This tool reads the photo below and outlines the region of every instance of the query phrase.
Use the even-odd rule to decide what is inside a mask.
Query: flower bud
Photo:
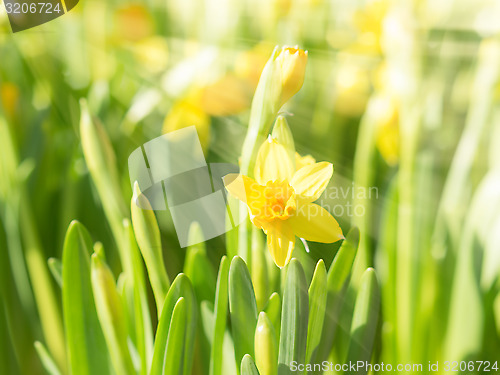
[[[275,63],[277,64],[281,79],[281,86],[280,107],[284,104],[294,95],[299,91],[303,84],[304,80],[308,53],[297,46],[293,47],[284,46],[275,59]]]
[[[256,364],[261,375],[277,375],[277,369],[278,358],[277,353],[277,342],[275,330],[269,318],[265,312],[261,312],[259,315],[255,333],[255,339],[254,343],[255,347],[255,354]]]
[[[278,143],[284,146],[286,150],[293,165],[295,165],[295,149],[293,137],[292,133],[285,117],[283,116],[278,116],[274,125],[272,133],[272,137],[278,141]]]

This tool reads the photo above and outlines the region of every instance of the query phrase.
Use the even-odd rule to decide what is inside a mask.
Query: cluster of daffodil
[[[44,369],[50,374],[159,374],[178,375],[207,374],[276,375],[291,371],[292,362],[301,363],[326,360],[331,353],[349,275],[356,253],[359,234],[354,228],[345,238],[336,220],[324,209],[315,203],[332,177],[333,165],[327,162],[317,162],[310,156],[302,157],[295,152],[293,139],[285,117],[277,113],[301,87],[304,79],[307,53],[297,48],[284,47],[275,50],[265,67],[253,101],[247,139],[241,161],[242,174],[226,176],[224,180],[230,193],[240,200],[251,221],[243,223],[236,231],[239,238],[246,234],[254,254],[245,253],[231,245],[231,236],[228,232],[227,255],[221,258],[218,273],[214,270],[203,242],[188,247],[183,271],[171,280],[165,267],[159,224],[154,211],[145,209],[149,204],[136,185],[129,212],[120,197],[120,185],[113,146],[104,128],[91,114],[85,100],[81,102],[80,132],[85,161],[100,199],[118,251],[120,275],[116,281],[103,244],[94,241],[85,226],[76,220],[70,224],[65,236],[62,259],[50,259],[50,269],[59,285],[62,298],[62,318],[52,302],[43,310],[44,328],[51,328],[52,335],[44,343],[37,341],[35,347]],[[364,332],[363,348],[357,340],[350,340],[348,358],[370,360],[378,316],[378,285],[374,269],[368,269],[362,278],[363,292],[358,295],[355,311],[348,307],[347,315],[354,314],[356,322],[351,331]],[[305,240],[325,242],[344,241],[328,271],[322,259],[316,264],[307,264],[291,258],[297,236]],[[11,128],[0,120],[1,147],[9,153],[0,165],[2,197],[14,189],[21,189],[21,200],[25,200],[23,180],[16,177],[16,159]],[[54,299],[54,295],[47,294],[49,274],[42,268],[43,260],[36,256],[40,251],[33,226],[27,234],[33,245],[29,271],[38,274],[36,294],[38,304],[44,298]],[[260,229],[264,230],[273,264],[271,269],[262,268],[268,253],[262,245]],[[266,284],[278,269],[274,264],[286,268],[286,276],[271,287]],[[147,290],[148,281],[152,288],[157,314],[151,313]],[[202,241],[201,228],[193,224],[189,236]],[[23,206],[23,215],[30,215],[31,207]],[[7,313],[10,320],[15,316],[10,304]],[[16,212],[15,202],[11,202],[6,209]],[[273,134],[267,134],[274,121]]]

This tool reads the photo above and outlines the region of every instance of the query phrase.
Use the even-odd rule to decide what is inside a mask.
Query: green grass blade
[[[63,282],[62,293],[64,317],[68,350],[70,372],[74,375],[89,375],[97,373],[108,366],[107,353],[108,353],[97,315],[92,289],[90,259],[92,248],[92,240],[85,227],[77,221],[73,221],[68,228],[64,242],[62,276]]]
[[[83,151],[86,163],[98,192],[108,221],[110,226],[121,257],[122,263],[127,264],[121,251],[124,247],[124,238],[122,220],[128,216],[127,208],[122,199],[119,175],[116,163],[116,156],[109,137],[101,123],[92,117],[85,100],[81,98],[80,103],[81,116],[80,121],[80,133]]]
[[[159,316],[170,285],[169,280],[164,264],[162,251],[160,231],[158,225],[157,220],[148,200],[140,191],[137,183],[135,183],[134,190],[134,196],[131,202],[131,212],[133,227],[136,239],[144,259],[155,298]],[[148,207],[151,209],[144,209],[140,207]]]
[[[136,344],[142,364],[141,369],[141,374],[146,375],[149,371],[149,367],[151,363],[153,352],[153,334],[145,280],[144,269],[143,263],[138,249],[132,227],[129,220],[127,218],[124,222],[124,226],[129,238],[128,245],[128,251],[131,262],[132,275],[133,279],[133,284],[128,286],[133,288],[134,318],[134,323],[136,339]]]
[[[117,374],[126,375],[135,374],[135,370],[132,361],[128,345],[128,337],[126,317],[125,317],[120,295],[118,294],[114,277],[111,271],[105,262],[102,246],[96,244],[95,251],[91,259],[91,273],[92,287],[99,320],[110,354],[113,366]]]
[[[197,323],[197,315],[198,317],[196,297],[191,283],[188,277],[184,274],[179,274],[175,279],[171,286],[165,299],[157,330],[154,347],[153,358],[150,375],[160,375],[163,373],[165,354],[173,311],[178,300],[183,297],[187,304],[187,323],[185,347],[184,366],[184,375],[190,374],[193,358],[194,345]]]
[[[167,339],[165,361],[163,374],[168,375],[179,375],[183,374],[185,351],[185,345],[187,325],[186,318],[187,320],[187,309],[185,300],[182,296],[175,305],[173,311]]]
[[[192,283],[198,300],[200,302],[204,300],[212,302],[214,301],[215,294],[216,276],[212,266],[206,254],[205,244],[203,242],[203,234],[199,225],[196,223],[191,226],[189,236],[191,240],[189,241],[201,241],[193,246],[188,246],[184,268],[184,273],[188,276]]]
[[[250,275],[245,262],[239,257],[234,257],[231,263],[229,273],[229,301],[232,330],[235,348],[235,354],[236,364],[240,363],[245,354],[249,354],[253,356],[254,350],[254,335],[257,322],[257,307],[253,288]]]
[[[61,373],[54,361],[45,347],[41,342],[37,341],[34,344],[43,366],[48,375],[61,375]]]
[[[264,238],[261,230],[255,227],[252,227],[252,233],[251,254],[250,259],[252,263],[250,268],[252,280],[254,288],[258,310],[262,309],[267,301],[269,294],[269,284],[266,254],[267,249],[266,247]]]
[[[210,371],[210,375],[222,375],[223,342],[226,329],[227,312],[228,304],[228,286],[229,268],[230,262],[228,257],[224,256],[221,260],[218,274],[215,301],[215,323],[213,341],[211,349]]]
[[[246,354],[243,358],[241,364],[241,375],[260,375],[258,371],[254,361],[250,355]]]
[[[54,279],[61,288],[62,286],[62,261],[56,258],[49,258],[48,261],[49,270],[50,270]]]
[[[309,289],[309,316],[307,340],[306,363],[310,363],[314,362],[317,350],[321,340],[327,300],[327,272],[323,260],[321,260],[317,263]]]
[[[351,339],[347,357],[345,363],[353,363],[359,361],[370,362],[372,357],[372,352],[378,323],[380,304],[380,293],[379,286],[375,270],[370,268],[365,271],[362,277],[355,307],[351,329]],[[366,367],[354,373],[366,375]],[[348,370],[346,374],[352,374]]]
[[[277,338],[279,338],[280,329],[281,325],[281,299],[278,293],[274,292],[270,297],[263,311],[266,313],[275,328]]]
[[[294,360],[298,363],[305,363],[308,322],[308,298],[307,283],[303,269],[297,259],[292,259],[288,266],[284,291],[281,325],[281,329],[279,349],[278,370],[278,375],[287,375],[293,373],[289,366]],[[297,372],[300,374],[304,372]]]
[[[357,252],[359,241],[359,230],[355,227],[350,230],[336,255],[328,272],[327,279],[327,304],[321,343],[318,347],[318,352],[316,356],[316,361],[321,362],[327,359],[332,348],[340,312],[344,296],[344,287],[350,275]]]

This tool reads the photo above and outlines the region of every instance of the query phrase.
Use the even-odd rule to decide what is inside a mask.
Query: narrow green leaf
[[[231,259],[238,254],[238,235],[239,227],[234,224],[238,223],[239,215],[239,209],[240,201],[234,197],[228,194],[227,197],[227,202],[228,212],[226,215],[226,232],[225,236],[226,242],[226,252],[229,259]]]
[[[262,231],[254,226],[253,225],[252,230],[251,256],[250,259],[252,263],[250,268],[251,270],[251,275],[255,293],[258,310],[262,309],[267,301],[269,294],[269,285],[267,264],[266,257],[266,252],[267,250],[263,236]]]
[[[187,326],[186,318],[187,320],[187,309],[185,300],[182,296],[175,305],[173,311],[167,339],[165,361],[163,374],[168,375],[179,375],[183,374],[185,351],[185,345]]]
[[[46,371],[48,375],[61,375],[61,373],[54,361],[45,347],[41,342],[37,341],[34,344],[43,366]]]
[[[309,290],[309,316],[307,340],[306,363],[312,363],[316,355],[316,352],[320,343],[323,327],[324,320],[327,301],[327,275],[325,266],[323,260],[320,260],[317,264],[315,269]]]
[[[246,354],[243,358],[241,362],[241,375],[260,375],[254,361],[250,355]]]
[[[155,298],[159,316],[170,285],[168,276],[164,265],[160,233],[157,220],[148,200],[141,192],[136,181],[134,188],[134,195],[131,202],[131,212],[133,227],[136,239],[144,259]],[[142,207],[148,207],[148,209],[140,208]]]
[[[153,353],[153,333],[145,281],[144,268],[143,264],[136,242],[132,226],[127,218],[124,222],[125,231],[128,235],[128,258],[131,262],[131,270],[133,281],[131,286],[129,282],[127,286],[133,288],[133,304],[134,318],[133,325],[135,329],[136,345],[138,351],[141,358],[141,374],[145,375],[149,373],[149,366],[151,362]]]
[[[195,221],[189,229],[189,243],[195,244],[188,247],[186,253],[186,259],[184,263],[184,271],[193,285],[198,303],[198,310],[202,311],[201,303],[209,301],[212,305],[215,297],[216,276],[212,264],[206,255],[205,237],[199,224]],[[205,333],[207,329],[213,331],[213,322],[211,327],[205,327],[205,321],[202,319],[198,319],[198,335],[196,336],[195,355],[197,359],[195,366],[195,371],[199,368],[207,369],[210,365],[210,356],[211,346],[209,341],[213,339],[213,333],[208,336]]]
[[[63,264],[62,271],[62,293],[64,317],[66,332],[66,339],[68,350],[70,372],[74,375],[90,375],[98,373],[108,367],[107,350],[97,315],[92,289],[90,259],[92,248],[92,241],[85,227],[77,221],[73,221],[67,231],[64,244],[62,260]]]
[[[48,265],[54,279],[61,288],[62,286],[62,261],[56,258],[49,258],[48,261]]]
[[[201,241],[194,245],[188,246],[187,251],[184,269],[184,273],[188,276],[192,283],[198,300],[200,302],[204,300],[212,302],[214,301],[215,294],[216,276],[212,266],[206,254],[205,244],[202,242],[204,237],[200,227],[197,222],[191,226],[189,235],[190,239],[190,243]]]
[[[328,273],[328,291],[340,292],[342,289],[346,280],[351,272],[352,266],[356,255],[359,242],[359,229],[355,227],[350,230],[333,261]]]
[[[323,331],[320,344],[317,351],[316,362],[321,362],[327,359],[332,348],[340,312],[344,297],[345,285],[347,284],[353,265],[356,256],[359,243],[359,230],[355,227],[350,230],[336,255],[328,272],[327,277],[327,305]]]
[[[120,180],[118,170],[116,163],[116,156],[109,137],[101,123],[92,117],[85,99],[80,99],[81,116],[80,121],[80,133],[83,151],[86,163],[98,192],[108,221],[112,230],[123,263],[125,263],[121,252],[124,238],[123,233],[122,220],[128,216],[127,208],[123,201],[120,186]]]
[[[356,301],[351,329],[351,339],[347,357],[345,363],[353,363],[359,361],[370,362],[372,357],[372,351],[378,323],[380,304],[380,293],[379,286],[375,270],[370,268],[365,271],[362,277],[358,294]],[[367,375],[366,368],[353,372],[346,371],[346,374],[358,374]]]
[[[215,301],[215,323],[213,341],[211,349],[210,371],[210,375],[222,375],[223,344],[226,328],[227,313],[228,303],[228,281],[230,260],[224,255],[221,260],[218,274]]]
[[[264,375],[276,375],[278,366],[278,345],[274,328],[269,318],[264,311],[259,314],[255,335],[255,358],[258,369]]]
[[[305,363],[308,322],[308,298],[307,283],[303,269],[297,259],[292,259],[288,266],[284,291],[282,314],[278,364],[279,362],[278,375],[287,375],[293,373],[289,366],[294,360],[298,363]],[[297,372],[301,374],[304,372]]]
[[[266,313],[275,328],[277,338],[279,338],[280,329],[281,325],[281,299],[278,293],[274,292],[270,297],[263,311]]]
[[[249,272],[245,263],[240,257],[236,256],[231,263],[229,273],[229,301],[232,330],[235,347],[235,355],[236,363],[240,363],[245,354],[254,355],[254,335],[257,322],[257,309],[255,296]]]
[[[175,279],[170,288],[164,302],[159,322],[155,340],[153,357],[150,375],[162,375],[164,366],[165,353],[167,345],[167,341],[170,328],[173,311],[178,300],[183,297],[186,302],[187,327],[185,332],[186,338],[184,348],[184,374],[187,375],[191,373],[191,369],[193,362],[193,356],[198,314],[196,298],[192,285],[188,277],[184,274],[179,274]]]
[[[117,291],[116,284],[112,273],[105,261],[103,252],[102,245],[96,243],[95,252],[92,256],[91,267],[91,273],[92,287],[99,320],[110,354],[112,363],[116,373],[124,375],[135,374],[135,370],[132,361],[128,345],[128,336],[126,318],[123,311],[121,299]]]
[[[202,323],[202,328],[205,335],[207,339],[207,344],[209,344],[209,352],[213,345],[215,322],[214,306],[211,302],[207,301],[203,301],[200,305],[200,316]]]

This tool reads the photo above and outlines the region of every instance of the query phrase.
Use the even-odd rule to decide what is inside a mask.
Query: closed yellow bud
[[[265,312],[261,312],[259,315],[255,335],[255,356],[256,364],[261,375],[276,375],[277,373],[278,356],[276,335],[274,326]]]
[[[299,91],[303,84],[304,81],[308,52],[296,47],[292,47],[284,46],[275,59],[275,62],[280,73],[281,86],[280,107],[284,104],[294,95]]]

